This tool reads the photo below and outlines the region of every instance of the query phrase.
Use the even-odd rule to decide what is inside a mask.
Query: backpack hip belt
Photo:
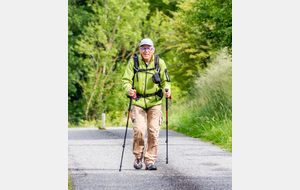
[[[163,94],[162,89],[161,89],[156,92],[152,94],[138,94],[140,93],[136,92],[136,100],[139,100],[141,98],[145,98],[157,95],[158,96],[159,96],[161,100],[163,96]]]

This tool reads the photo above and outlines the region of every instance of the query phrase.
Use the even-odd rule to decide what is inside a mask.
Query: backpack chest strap
[[[145,72],[151,70],[155,70],[155,68],[150,68],[152,69],[138,69],[138,72]]]

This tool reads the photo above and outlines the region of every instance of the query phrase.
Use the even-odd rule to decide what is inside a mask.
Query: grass
[[[72,186],[72,182],[69,172],[68,174],[68,190],[73,190]]]
[[[105,123],[105,127],[125,127],[126,125],[127,119],[128,109],[127,107],[126,112],[121,112],[121,111],[106,113]],[[68,128],[87,127],[96,127],[100,129],[104,129],[102,126],[102,121],[100,120],[99,119],[97,123],[96,120],[85,120],[85,117],[75,117],[73,118],[69,118],[68,124]],[[131,119],[128,127],[131,128],[132,128]],[[129,100],[128,103],[129,105]]]
[[[222,51],[213,59],[205,73],[200,73],[200,77],[196,80],[196,85],[188,98],[183,99],[170,106],[169,111],[169,128],[192,137],[200,138],[205,141],[209,141],[232,153],[232,64],[231,57]]]
[[[96,127],[102,130],[102,129],[106,129],[102,127],[102,125],[101,121],[96,123],[96,121],[80,120],[79,121],[77,124],[68,122],[68,128],[72,128],[83,127],[87,128],[90,127]]]

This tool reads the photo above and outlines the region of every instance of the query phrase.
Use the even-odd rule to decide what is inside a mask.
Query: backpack
[[[139,69],[139,62],[138,57],[135,53],[133,57],[134,61],[134,74],[132,79],[134,83],[134,78],[136,74],[137,76],[137,82],[138,80],[138,72],[147,72],[149,70],[156,70],[156,72],[152,77],[153,82],[157,84],[159,84],[161,81],[159,71],[160,73],[159,60],[159,56],[157,55],[155,55],[155,66],[154,68],[146,69]],[[155,93],[151,94],[144,94],[144,95],[137,93],[137,100],[142,97],[143,98],[152,96],[157,95],[162,99],[163,95],[161,88],[160,90]]]

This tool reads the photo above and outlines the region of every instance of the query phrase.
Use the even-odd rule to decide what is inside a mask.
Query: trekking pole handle
[[[136,94],[135,92],[133,96],[128,96],[130,99],[129,109],[128,110],[130,114],[130,112],[132,103],[132,99],[136,99]],[[135,89],[133,85],[132,89]],[[129,117],[128,116],[128,118],[129,118]]]
[[[136,91],[133,96],[131,96],[127,95],[128,98],[131,98],[136,99]],[[135,88],[133,85],[132,87],[133,91]]]
[[[168,90],[170,89],[165,89],[166,92],[170,91]],[[170,99],[171,99],[171,96],[167,97]]]
[[[168,98],[166,96],[166,111],[168,111]],[[165,89],[166,92],[170,91],[168,90],[170,89]]]

